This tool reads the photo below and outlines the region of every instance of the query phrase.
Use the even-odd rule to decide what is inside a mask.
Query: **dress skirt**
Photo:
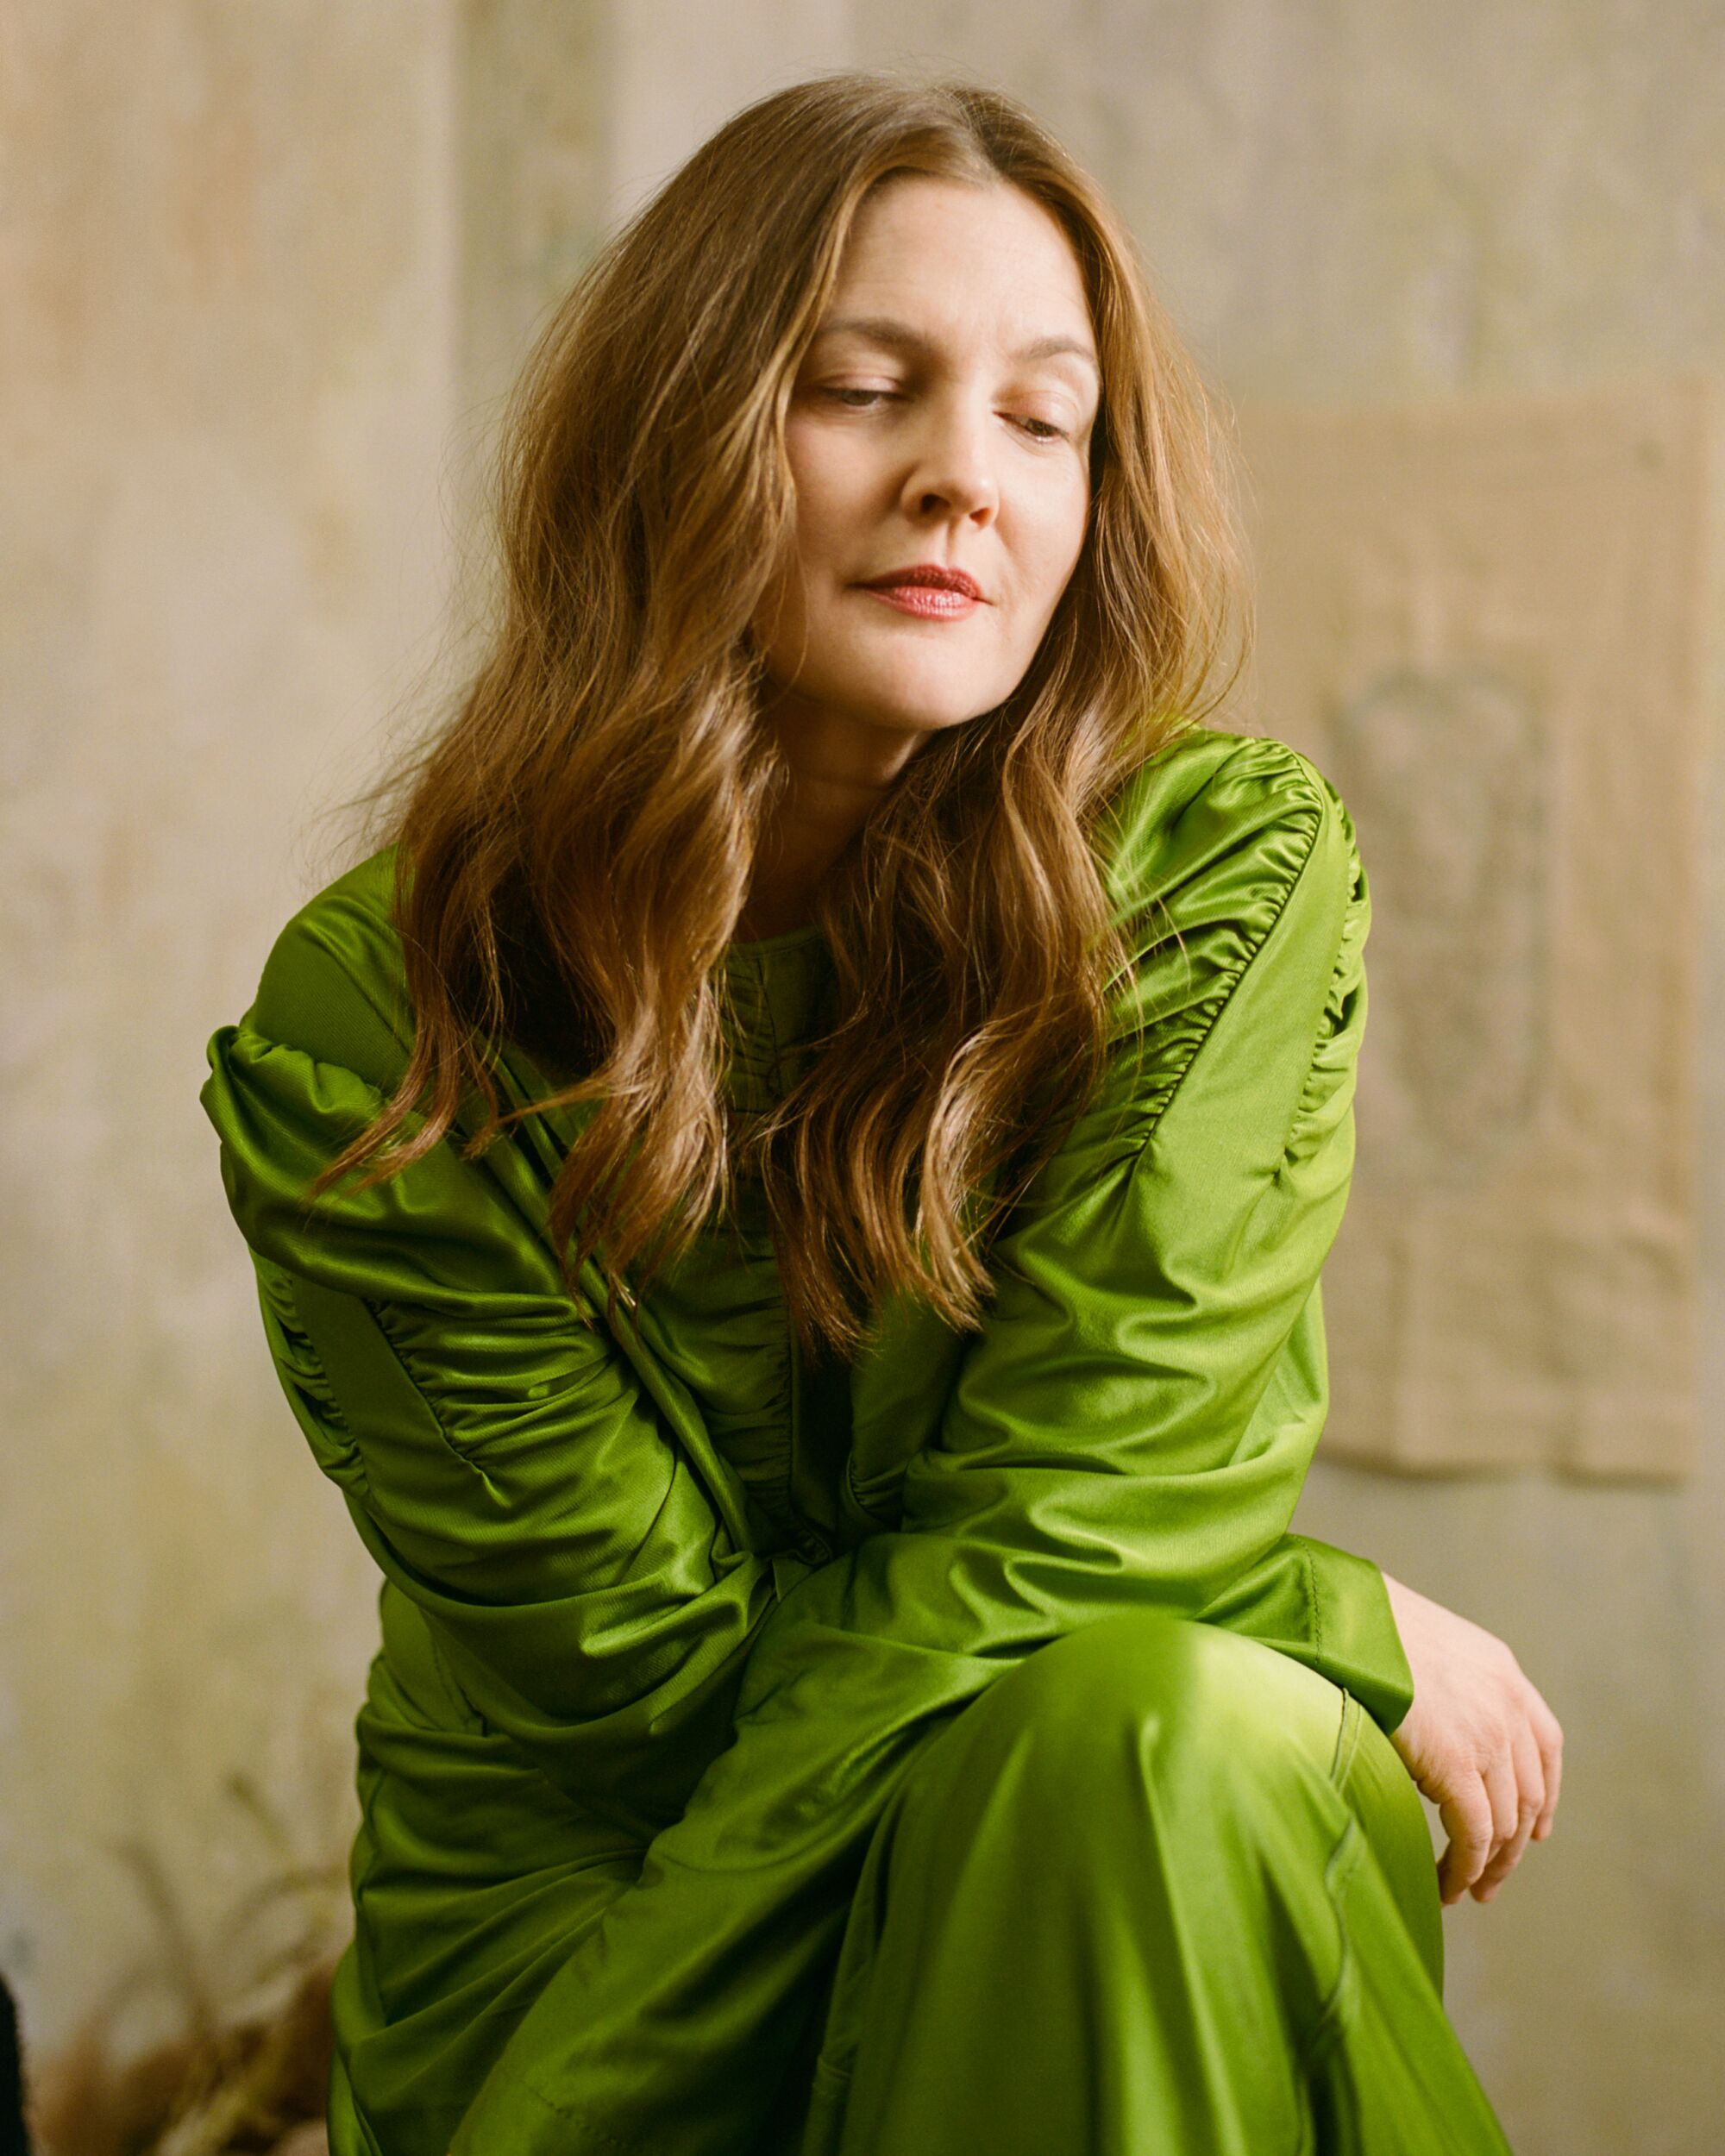
[[[1257,1641],[1158,1613],[1104,1620],[1037,1651],[961,1712],[926,1745],[873,1838],[847,1925],[801,2117],[789,2103],[778,2156],[1484,2156],[1508,2146],[1443,2009],[1441,1915],[1433,1854],[1420,1796],[1389,1740],[1350,1694]]]
[[[1508,2146],[1441,2005],[1443,1946],[1434,1859],[1421,1798],[1390,1743],[1349,1692],[1270,1646],[1220,1627],[1145,1611],[1101,1620],[1038,1650],[930,1731],[870,1837],[837,1952],[761,2145],[714,2156],[1503,2156]],[[333,2156],[423,2156],[448,2147],[453,2091],[476,2086],[510,2031],[599,1911],[635,1876],[639,1854],[603,1841],[551,1868],[524,1861],[555,1821],[518,1814],[528,1785],[482,1725],[455,1730],[434,1661],[414,1658],[415,1614],[394,1601],[393,1667],[380,1659],[361,1727],[367,1821],[354,1860],[361,1935],[337,1978],[338,2057],[329,2105]],[[368,1911],[421,1943],[409,1967],[378,1967],[366,1952]],[[458,1938],[448,1921],[453,1900],[469,1914]]]

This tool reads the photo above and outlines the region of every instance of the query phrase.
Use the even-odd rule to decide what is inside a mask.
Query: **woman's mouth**
[[[958,618],[975,610],[982,602],[966,592],[934,585],[904,583],[882,586],[858,586],[858,590],[900,611],[927,619],[950,620]]]

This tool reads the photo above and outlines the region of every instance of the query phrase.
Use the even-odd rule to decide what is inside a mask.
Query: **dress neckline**
[[[819,921],[812,921],[772,937],[762,938],[732,940],[724,946],[726,955],[737,954],[746,955],[763,953],[783,948],[794,948],[823,936],[825,932]]]

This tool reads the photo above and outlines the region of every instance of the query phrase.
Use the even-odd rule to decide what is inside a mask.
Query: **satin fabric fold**
[[[1051,2149],[1238,2156],[1325,2148],[1339,2156],[1508,2156],[1499,2129],[1441,2010],[1442,1941],[1421,1805],[1386,1739],[1349,1693],[1223,1629],[1144,1611],[1088,1627],[1023,1662],[928,1743],[872,1833],[809,2058],[770,2156],[908,2156],[985,2148],[994,2156],[1041,2156]]]
[[[204,1094],[287,1402],[385,1576],[383,1642],[358,1732],[366,1821],[353,1857],[357,1936],[338,1987],[333,2156],[535,2156],[638,2146],[662,2156],[756,2156],[834,1964],[871,1837],[929,1743],[1011,1670],[1104,1619],[1153,1612],[1257,1641],[1393,1730],[1412,1685],[1377,1567],[1290,1529],[1327,1400],[1320,1271],[1346,1202],[1371,900],[1349,818],[1327,780],[1285,744],[1195,728],[1139,771],[1114,802],[1104,868],[1138,956],[1103,1088],[1005,1225],[989,1257],[998,1293],[982,1334],[961,1338],[923,1308],[899,1307],[850,1369],[804,1369],[792,1348],[768,1237],[716,1227],[612,1334],[593,1268],[578,1308],[559,1279],[545,1225],[551,1180],[575,1127],[557,1112],[529,1119],[472,1160],[452,1141],[373,1191],[304,1201],[306,1182],[392,1091],[411,1045],[386,852],[349,871],[286,924],[246,1015],[213,1037]],[[831,993],[831,956],[816,930],[727,953],[730,1084],[759,1102],[786,1084]],[[507,1106],[544,1099],[546,1075],[507,1042],[498,1062]]]

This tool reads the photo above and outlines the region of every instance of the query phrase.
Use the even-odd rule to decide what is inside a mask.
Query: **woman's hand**
[[[1414,1703],[1390,1739],[1421,1793],[1435,1805],[1450,1840],[1439,1864],[1440,1895],[1446,1906],[1470,1890],[1480,1902],[1491,1901],[1531,1839],[1545,1839],[1551,1831],[1560,1786],[1563,1739],[1560,1726],[1506,1645],[1493,1634],[1385,1575],[1385,1585],[1414,1683]]]

